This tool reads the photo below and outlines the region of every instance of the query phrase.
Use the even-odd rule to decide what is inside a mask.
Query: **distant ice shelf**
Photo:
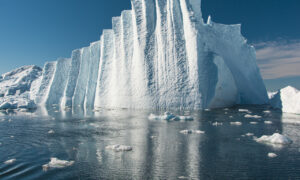
[[[112,29],[103,30],[100,40],[92,43],[87,47],[72,51],[71,58],[62,59],[52,62],[47,62],[42,71],[36,67],[37,74],[26,84],[25,88],[29,95],[28,99],[33,100],[39,106],[51,107],[54,103],[63,108],[76,107],[80,106],[85,109],[102,108],[160,109],[205,109],[232,106],[238,104],[267,104],[269,100],[265,86],[261,77],[259,69],[256,63],[256,56],[254,47],[247,45],[247,41],[241,34],[241,25],[224,25],[213,22],[210,16],[206,24],[202,17],[201,0],[167,0],[163,1],[131,0],[132,9],[123,11],[120,16],[112,18]],[[14,94],[17,88],[1,93],[3,97],[10,94]],[[4,82],[9,75],[5,75],[0,78],[0,83]],[[19,88],[22,95],[23,88]]]

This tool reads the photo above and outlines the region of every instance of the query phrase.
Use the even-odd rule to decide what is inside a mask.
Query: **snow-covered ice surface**
[[[289,137],[282,135],[278,133],[274,133],[274,134],[269,136],[265,135],[264,135],[259,138],[255,139],[256,142],[270,144],[277,144],[284,145],[291,144],[292,142],[292,141]]]
[[[7,73],[3,74],[0,79],[0,109],[13,109],[22,108],[33,109],[37,107],[34,101],[35,95],[34,97],[35,90],[39,85],[38,81],[42,73],[42,69],[37,66],[24,66]]]
[[[50,162],[42,166],[43,170],[46,171],[50,169],[51,168],[64,168],[70,166],[72,166],[74,163],[74,161],[70,161],[62,160],[52,157],[50,160]]]
[[[300,114],[300,91],[293,87],[289,86],[288,86],[284,88],[275,93],[273,93],[269,94],[271,106],[276,109],[280,109],[283,112],[287,113],[291,113]]]
[[[42,77],[37,79],[37,83],[32,83],[40,88],[32,88],[32,96],[39,105],[50,106],[57,103],[61,108],[79,106],[85,109],[93,109],[94,107],[109,108],[154,109],[199,109],[227,107],[239,104],[267,104],[269,99],[256,62],[255,48],[247,44],[247,40],[241,35],[241,25],[224,25],[213,22],[210,16],[205,24],[202,16],[200,0],[179,0],[159,1],[133,0],[131,10],[122,11],[119,17],[112,17],[112,29],[104,30],[99,41],[93,42],[89,46],[74,50],[70,58],[49,62],[45,64]],[[23,87],[10,88],[3,94],[15,94],[17,90],[29,89],[31,82]],[[12,75],[3,75],[2,80]]]

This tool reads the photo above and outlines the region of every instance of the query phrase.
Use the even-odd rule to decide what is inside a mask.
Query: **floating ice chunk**
[[[268,110],[265,111],[262,111],[266,114],[270,114],[272,112]]]
[[[178,179],[190,179],[187,177],[183,176],[179,176]]]
[[[230,122],[231,125],[241,126],[242,124],[242,122]]]
[[[166,112],[162,115],[160,115],[150,114],[148,118],[151,120],[165,120],[169,121],[174,120],[193,120],[193,117],[191,116],[177,116],[169,112]]]
[[[237,111],[241,112],[245,112],[249,113],[251,112],[247,109],[240,109]]]
[[[210,109],[205,109],[205,111],[210,111]]]
[[[262,116],[254,115],[247,114],[243,117],[247,118],[251,118],[260,119],[262,118]]]
[[[251,137],[249,136],[254,136],[254,134],[252,133],[247,133],[246,136]]]
[[[258,122],[250,122],[250,124],[254,125],[258,124]]]
[[[46,171],[51,168],[62,168],[66,167],[71,166],[74,164],[74,161],[59,160],[60,159],[55,158],[51,158],[49,163],[42,166],[43,170]]]
[[[177,116],[177,118],[181,120],[184,120],[189,121],[187,120],[191,120],[195,119],[191,116]],[[176,118],[175,117],[175,119],[176,119]]]
[[[176,118],[177,117],[173,114],[168,112],[165,112],[164,115],[160,115],[150,114],[148,118],[151,120],[172,120]]]
[[[203,134],[206,132],[199,130],[183,130],[181,131],[180,132],[180,133],[185,134]]]
[[[14,138],[14,136],[10,136],[10,138]]]
[[[270,158],[274,158],[277,157],[277,154],[273,153],[268,153],[268,157]]]
[[[15,159],[11,159],[6,161],[5,160],[4,164],[11,164],[15,162],[17,160]]]
[[[125,151],[132,151],[133,148],[131,146],[119,145],[110,145],[105,147],[107,148],[105,149],[108,149],[112,150],[116,152]]]
[[[223,123],[215,122],[211,124],[214,126],[219,126],[223,125]]]
[[[291,144],[292,142],[292,141],[289,137],[282,135],[278,133],[274,133],[274,134],[270,136],[264,135],[262,137],[258,138],[255,139],[256,142],[270,144],[284,144],[282,145]]]
[[[49,129],[48,134],[54,134],[55,133],[54,130],[50,130]]]
[[[273,122],[271,121],[264,121],[265,124],[273,124]]]

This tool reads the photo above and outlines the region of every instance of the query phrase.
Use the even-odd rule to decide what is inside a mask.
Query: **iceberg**
[[[300,114],[300,91],[293,87],[289,86],[288,86],[284,88],[275,93],[271,93],[270,98],[270,103],[272,107],[276,109],[280,109],[282,112],[289,113]]]
[[[28,83],[24,88],[17,87],[9,90],[7,94],[15,94],[18,89],[22,91],[29,89],[30,84],[34,85],[30,92],[37,105],[49,107],[53,104],[58,104],[60,108],[73,107],[80,107],[84,109],[107,108],[154,109],[206,109],[228,107],[238,104],[268,104],[268,95],[256,62],[255,48],[249,45],[241,33],[241,25],[224,25],[213,22],[210,16],[205,24],[202,16],[201,7],[201,0],[169,0],[163,1],[131,0],[132,8],[121,12],[120,16],[112,18],[112,29],[103,30],[100,40],[92,43],[86,47],[74,50],[70,58],[60,59],[45,64],[41,75],[35,83]],[[0,79],[5,79],[5,75]]]

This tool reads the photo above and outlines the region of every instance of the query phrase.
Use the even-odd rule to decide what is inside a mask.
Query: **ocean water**
[[[176,111],[171,113],[179,115],[188,115],[193,116],[195,120],[181,121],[148,120],[149,113],[162,114],[162,112],[119,110],[101,110],[97,112],[88,112],[85,116],[79,108],[72,113],[59,111],[55,108],[46,111],[28,112],[2,112],[0,116],[0,179],[53,179],[57,180],[62,179],[300,179],[300,116],[282,113],[262,107],[236,107],[228,109],[221,109],[206,111]],[[294,143],[284,146],[274,146],[258,143],[244,134],[253,133],[257,137],[264,135],[270,135],[276,132],[283,134],[291,138]],[[74,161],[74,165],[63,168],[51,168],[45,171],[42,166],[49,163],[51,156],[63,160]],[[132,146],[132,151],[116,152],[105,147],[117,144]],[[179,132],[186,129],[206,131],[204,134],[183,134]],[[245,114],[260,115],[261,119],[245,118]],[[270,152],[276,153],[278,157],[272,158],[267,157]],[[12,164],[5,164],[4,162],[11,159],[17,159]],[[229,124],[237,121],[242,122],[240,126]],[[240,108],[247,109],[252,112],[239,112]],[[224,123],[214,127],[214,122]],[[265,124],[264,121],[272,121],[272,124]],[[256,126],[249,122],[257,122]]]

